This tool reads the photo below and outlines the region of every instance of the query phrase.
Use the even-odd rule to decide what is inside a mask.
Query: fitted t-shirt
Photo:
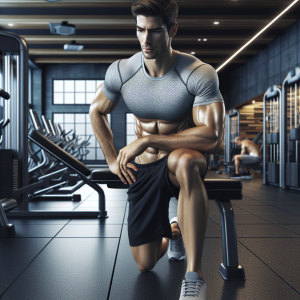
[[[224,102],[223,98],[219,90],[219,82],[217,72],[211,65],[204,63],[192,55],[177,51],[177,55],[176,60],[171,70],[161,77],[153,77],[148,74],[145,68],[144,61],[144,57],[141,51],[127,59],[118,60],[112,63],[107,70],[102,88],[104,94],[111,102],[119,102],[122,98],[131,112],[137,117],[147,119],[157,119],[169,121],[175,120],[181,117],[194,107],[202,105],[206,105],[217,102]]]

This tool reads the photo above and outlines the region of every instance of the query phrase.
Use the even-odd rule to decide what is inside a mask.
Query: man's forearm
[[[91,122],[94,133],[97,140],[103,152],[105,157],[108,164],[109,165],[110,164],[117,159],[117,154],[114,146],[113,139],[113,135],[106,115],[102,115],[96,110],[92,110],[89,115],[90,115]]]
[[[202,126],[201,129],[198,127],[188,129],[176,134],[172,135],[149,135],[145,137],[145,142],[147,146],[152,148],[166,151],[170,152],[179,148],[185,148],[200,151],[198,152],[212,154],[217,152],[221,143],[221,139],[210,127],[206,126]]]

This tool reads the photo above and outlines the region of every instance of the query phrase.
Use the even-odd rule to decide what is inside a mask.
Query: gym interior
[[[109,66],[115,61],[128,58],[142,50],[136,36],[135,22],[130,7],[135,1],[109,0],[3,0],[0,4],[0,251],[0,298],[29,300],[98,299],[117,300],[178,299],[182,280],[186,270],[186,260],[171,262],[165,254],[150,272],[141,273],[131,253],[128,238],[128,184],[124,186],[119,177],[111,172],[92,128],[89,111],[97,89],[104,81]],[[172,42],[172,49],[193,55],[218,71],[219,89],[224,99],[225,109],[223,140],[218,153],[208,155],[208,171],[204,182],[209,200],[209,216],[205,237],[202,263],[205,280],[208,287],[207,299],[277,300],[284,299],[300,299],[299,259],[300,239],[300,168],[298,147],[300,138],[300,1],[259,0],[177,0],[179,8],[178,31]],[[106,115],[112,134],[116,153],[136,139],[135,118],[123,100],[112,113]],[[259,163],[247,164],[251,175],[243,179],[244,165],[240,165],[240,179],[230,179],[235,172],[234,156],[241,154],[242,148],[235,143],[236,136],[254,142],[263,157]],[[169,220],[177,216],[178,200],[174,197],[169,202]]]

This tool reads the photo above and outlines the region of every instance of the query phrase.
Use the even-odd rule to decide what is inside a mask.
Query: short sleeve
[[[199,67],[193,71],[188,79],[187,86],[188,90],[191,94],[195,96],[193,107],[201,105],[206,105],[217,102],[224,102],[223,98],[219,90],[219,81],[218,76],[216,70],[212,66],[208,64],[204,64]]]
[[[105,80],[102,86],[102,90],[107,99],[108,99],[113,102],[119,102],[122,97],[120,89],[121,89],[122,83],[118,67],[119,60],[112,63],[107,70],[105,77]]]

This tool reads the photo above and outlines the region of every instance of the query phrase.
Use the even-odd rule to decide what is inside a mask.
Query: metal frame
[[[225,149],[224,162],[228,163],[231,161],[230,156],[231,144],[230,131],[231,129],[230,118],[236,116],[238,117],[238,124],[240,124],[240,113],[239,111],[235,109],[231,109],[226,115],[226,123],[225,142]],[[238,127],[238,137],[240,134],[240,127]]]
[[[281,110],[282,94],[281,89],[276,86],[277,85],[273,85],[269,87],[264,95],[263,100],[263,184],[269,184],[266,174],[267,168],[267,120],[266,122],[267,114],[266,116],[267,110],[267,101],[269,101],[276,97],[280,97],[278,99],[278,103],[277,109],[279,109],[279,113],[277,115],[279,120],[279,124],[278,129],[282,128],[281,127]],[[279,186],[281,186],[281,173],[279,169]],[[279,151],[279,162],[280,160],[280,152],[277,146],[277,155]],[[279,138],[281,138],[280,129],[279,131]],[[281,144],[281,140],[279,139],[280,144]],[[280,166],[279,164],[279,168],[280,170]],[[272,152],[272,147],[271,150]]]
[[[283,189],[287,189],[286,178],[287,143],[287,88],[296,82],[300,82],[300,68],[296,66],[293,70],[288,73],[282,85],[282,91],[281,114],[281,125],[280,129],[282,134],[280,136],[280,154],[281,152],[280,167],[281,186]]]
[[[17,52],[16,73],[16,81],[11,82],[13,74],[9,73],[11,68],[8,68],[8,74],[4,74],[3,82],[6,82],[6,87],[10,87],[13,82],[16,93],[10,93],[13,91],[8,88],[7,92],[11,94],[11,100],[6,106],[8,109],[4,112],[11,114],[8,116],[11,120],[11,124],[5,128],[5,140],[4,147],[13,149],[14,153],[14,157],[18,159],[18,171],[19,175],[18,182],[19,187],[24,187],[27,183],[28,163],[27,159],[28,151],[27,137],[28,133],[28,127],[23,125],[28,123],[28,48],[25,39],[16,34],[10,32],[0,31],[0,50],[2,53],[7,52]],[[10,54],[5,60],[4,58],[3,70],[5,70],[5,64],[9,64],[9,58],[12,67],[13,59]],[[22,195],[22,200],[26,201],[27,198],[27,194]],[[14,135],[10,135],[10,131],[14,131]]]
[[[18,187],[23,188],[27,186],[28,170],[28,125],[28,59],[28,48],[26,40],[15,33],[0,31],[0,53],[15,53],[16,67],[14,70],[16,74],[14,82],[12,78],[14,74],[10,73],[10,68],[8,68],[7,74],[3,74],[2,83],[6,83],[4,88],[11,96],[10,107],[7,106],[6,114],[11,120],[11,124],[5,128],[6,143],[2,147],[13,149],[14,157],[18,159]],[[29,205],[27,193],[23,193],[20,197],[17,208],[7,213],[8,216],[21,217],[25,216],[32,217],[51,217],[55,216],[60,217],[93,217],[108,218],[105,208],[105,196],[103,190],[97,185],[84,176],[80,176],[83,181],[97,191],[99,196],[99,211],[55,211],[29,210]],[[14,58],[9,54],[5,59],[3,54],[2,72],[9,63],[11,68]],[[13,89],[10,88],[12,82],[13,84]],[[9,132],[14,132],[13,136]]]

